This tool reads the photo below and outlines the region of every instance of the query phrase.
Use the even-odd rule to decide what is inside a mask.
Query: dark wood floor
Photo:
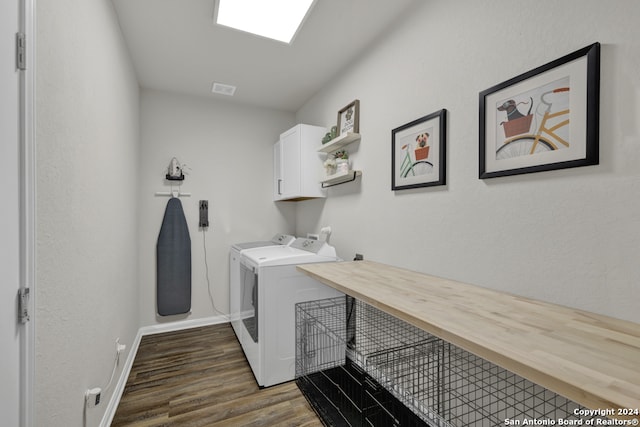
[[[176,426],[321,426],[321,423],[293,382],[260,390],[229,323],[174,332],[145,336],[141,342],[122,397],[111,427],[124,426],[149,427]]]

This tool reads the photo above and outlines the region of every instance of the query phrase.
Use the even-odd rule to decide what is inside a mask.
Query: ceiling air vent
[[[218,94],[226,95],[229,96],[233,96],[235,92],[236,88],[235,86],[214,82],[212,88],[212,92]]]

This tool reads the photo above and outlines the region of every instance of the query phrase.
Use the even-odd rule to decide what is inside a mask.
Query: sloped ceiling
[[[372,46],[395,25],[401,25],[402,17],[423,0],[317,0],[293,42],[289,45],[213,24],[215,0],[112,0],[137,73],[140,87],[215,98],[231,102],[295,112],[321,88],[352,61]],[[236,94],[232,97],[210,93],[214,81],[237,86]]]

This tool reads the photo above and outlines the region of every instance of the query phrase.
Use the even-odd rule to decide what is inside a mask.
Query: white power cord
[[[111,387],[117,368],[119,364],[120,354],[126,349],[126,345],[119,343],[119,337],[116,341],[116,352],[113,369],[108,383],[104,388],[98,387],[93,388],[86,390],[85,395],[85,406],[88,408],[94,407],[99,405],[101,398],[102,393],[108,391]]]
[[[119,337],[116,341],[116,355],[114,363],[114,366],[112,371],[111,376],[107,385],[104,389],[104,391],[108,391],[110,388],[112,384],[120,359],[120,354],[126,349],[126,345],[120,344],[119,339]]]
[[[202,229],[203,237],[204,259],[205,267],[205,275],[207,283],[207,287],[210,300],[213,310],[217,313],[221,315],[228,321],[230,321],[229,314],[224,313],[216,307],[212,294],[211,290],[211,286],[209,276],[209,272],[207,256],[206,237],[206,229],[204,228]]]

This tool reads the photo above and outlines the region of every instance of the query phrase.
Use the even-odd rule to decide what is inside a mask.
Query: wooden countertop
[[[363,301],[464,349],[591,409],[614,409],[617,413],[609,418],[629,419],[640,418],[636,415],[618,416],[617,409],[640,409],[640,324],[496,291],[369,261],[358,261],[299,265],[297,269],[334,288]]]

